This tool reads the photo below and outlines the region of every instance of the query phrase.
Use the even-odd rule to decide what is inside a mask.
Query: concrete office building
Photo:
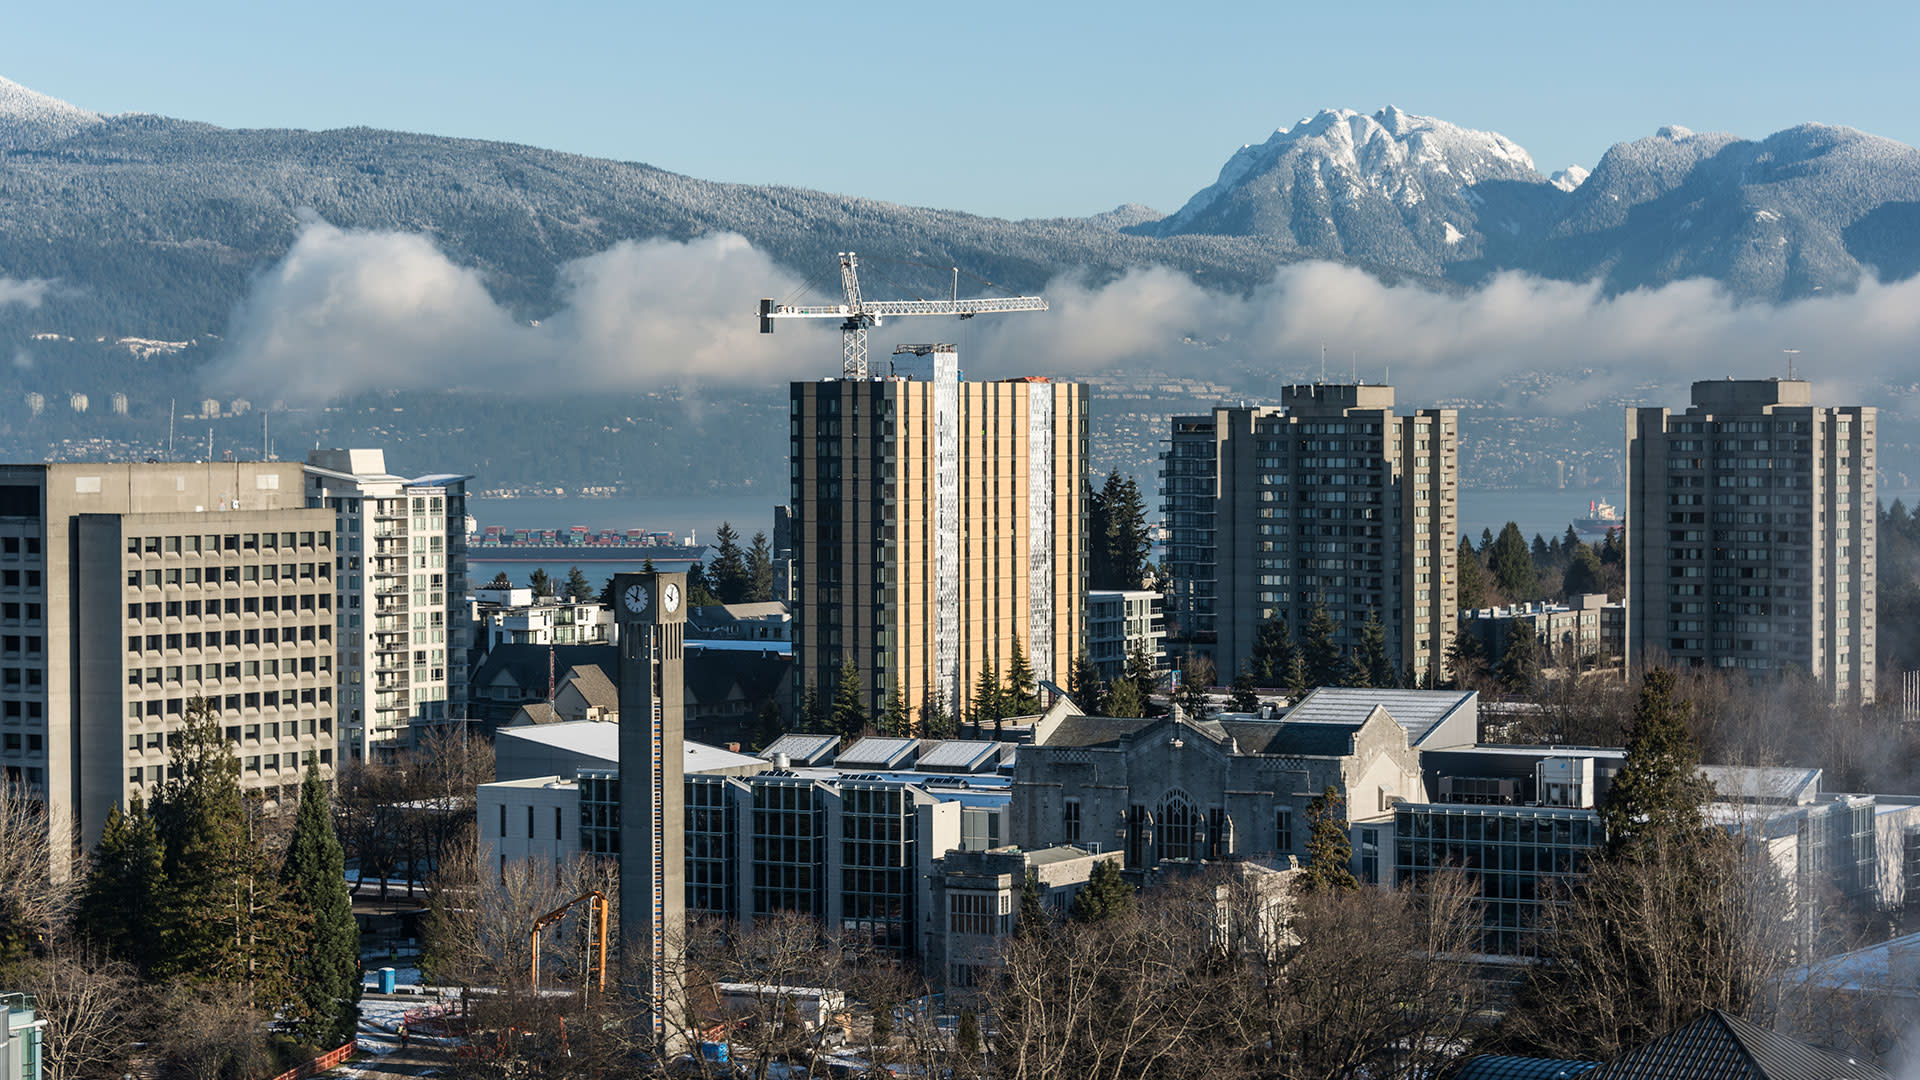
[[[1369,614],[1380,618],[1395,669],[1421,680],[1437,675],[1455,631],[1458,483],[1456,410],[1437,408],[1396,415],[1392,386],[1315,384],[1285,387],[1279,406],[1217,408],[1209,415],[1174,417],[1164,471],[1164,508],[1169,529],[1168,555],[1175,586],[1168,646],[1170,654],[1210,656],[1224,683],[1250,655],[1260,623],[1278,617],[1300,641],[1313,603],[1323,602],[1338,625],[1337,640],[1348,651],[1357,645]]]
[[[334,748],[334,552],[331,515],[305,508],[297,462],[0,465],[0,765],[6,777],[44,796],[56,817],[73,821],[84,844],[95,842],[109,810],[137,796],[150,800],[167,777],[167,736],[180,728],[189,702],[203,696],[213,705],[242,762],[241,786],[270,798],[297,786],[309,761],[332,771]]]
[[[1628,617],[1626,653],[1634,665],[1672,664],[1743,670],[1757,677],[1799,668],[1825,684],[1834,700],[1871,702],[1875,695],[1876,409],[1859,406],[1815,406],[1806,380],[1731,380],[1694,382],[1691,407],[1679,414],[1649,407],[1627,410]]]
[[[466,561],[465,476],[437,475],[409,479],[388,473],[382,450],[314,450],[308,457],[305,480],[308,505],[333,511],[340,540],[338,556],[340,669],[338,675],[342,752],[356,760],[392,752],[411,743],[413,725],[464,718],[468,652],[472,639]]]
[[[962,381],[954,347],[936,344],[897,355],[891,376],[792,383],[790,403],[792,530],[797,581],[794,614],[795,694],[814,688],[830,694],[844,660],[851,660],[875,716],[897,688],[914,716],[929,699],[961,704],[988,665],[1005,674],[1016,644],[1024,648],[1036,677],[1060,682],[1084,643],[1086,583],[1085,498],[1088,444],[1087,397],[1084,386],[1032,378],[990,382]]]

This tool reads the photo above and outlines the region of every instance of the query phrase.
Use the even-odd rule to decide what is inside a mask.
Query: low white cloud
[[[1449,292],[1384,283],[1363,271],[1328,262],[1284,266],[1267,282],[1245,293],[1216,292],[1169,268],[1135,269],[1099,287],[1068,276],[1047,285],[1050,312],[981,319],[962,330],[963,366],[974,377],[1148,369],[1204,376],[1247,368],[1295,378],[1317,374],[1324,345],[1330,377],[1393,381],[1407,405],[1457,399],[1512,400],[1525,391],[1527,408],[1569,413],[1621,397],[1672,400],[1672,389],[1694,379],[1780,375],[1791,347],[1822,401],[1871,401],[1883,386],[1920,382],[1920,279],[1888,284],[1867,281],[1855,292],[1779,304],[1739,303],[1710,281],[1686,281],[1609,297],[1599,287],[1503,273],[1476,289]],[[210,370],[214,389],[305,402],[324,401],[369,390],[453,388],[539,394],[642,390],[670,384],[777,383],[832,373],[838,352],[826,320],[816,333],[757,334],[756,297],[790,293],[795,279],[738,235],[716,234],[689,241],[627,242],[560,268],[561,309],[537,326],[518,321],[492,299],[479,272],[458,266],[421,235],[343,230],[314,222],[236,309],[227,343]],[[902,320],[874,333],[871,349],[883,356],[896,340],[950,340],[937,320]]]
[[[259,278],[235,312],[226,344],[209,371],[210,384],[220,390],[260,394],[297,402],[320,402],[368,390],[493,389],[512,393],[557,394],[644,389],[674,382],[722,382],[771,377],[783,358],[757,331],[755,297],[792,288],[792,279],[737,235],[717,234],[682,243],[667,241],[627,242],[560,268],[562,309],[536,326],[517,321],[489,295],[479,272],[454,264],[426,238],[410,234],[343,230],[323,223],[307,224],[286,256]]]
[[[54,283],[44,279],[18,279],[0,276],[0,308],[12,304],[19,304],[30,309],[37,308]]]
[[[1570,413],[1652,384],[1668,386],[1722,376],[1764,377],[1785,373],[1784,349],[1799,349],[1798,371],[1818,382],[1817,395],[1827,401],[1870,400],[1884,384],[1906,385],[1920,379],[1920,279],[1888,284],[1869,281],[1852,293],[1774,304],[1738,303],[1712,282],[1694,280],[1608,297],[1599,287],[1503,273],[1477,289],[1451,293],[1384,283],[1360,269],[1311,261],[1281,268],[1270,281],[1242,296],[1205,291],[1185,276],[1159,268],[1133,271],[1100,288],[1069,278],[1048,285],[1049,314],[1006,317],[981,333],[969,369],[981,375],[1089,372],[1133,365],[1191,371],[1194,365],[1317,374],[1323,345],[1327,349],[1329,377],[1346,379],[1354,366],[1367,381],[1393,380],[1408,403],[1457,398],[1497,398],[1531,372],[1555,372],[1561,376],[1534,406]]]

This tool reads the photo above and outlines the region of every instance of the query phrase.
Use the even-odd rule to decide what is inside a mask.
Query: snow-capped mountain
[[[1552,174],[1550,181],[1552,185],[1561,190],[1570,192],[1579,187],[1590,175],[1590,171],[1578,165],[1571,165]]]
[[[71,136],[103,122],[103,116],[33,90],[0,76],[0,149],[36,148]]]
[[[1692,277],[1713,277],[1744,298],[1778,299],[1855,286],[1865,271],[1892,279],[1920,272],[1920,150],[1843,127],[1804,124],[1757,141],[1666,125],[1650,137],[1615,145],[1590,172],[1576,165],[1543,177],[1523,149],[1507,138],[1388,108],[1370,116],[1330,109],[1231,155],[1216,181],[1171,216],[1125,230],[1160,237],[1230,236],[1271,240],[1307,256],[1335,257],[1471,283],[1508,268],[1569,280],[1599,279],[1612,292]]]
[[[1467,191],[1487,182],[1546,184],[1524,149],[1500,134],[1473,130],[1389,106],[1371,115],[1331,108],[1280,130],[1263,143],[1243,147],[1228,160],[1215,183],[1192,197],[1178,212],[1161,221],[1136,227],[1139,232],[1162,236],[1190,234],[1279,235],[1314,253],[1345,256],[1426,273],[1439,273],[1445,263],[1479,253],[1473,241],[1475,210]]]

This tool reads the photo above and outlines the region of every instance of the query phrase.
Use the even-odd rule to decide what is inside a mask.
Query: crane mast
[[[979,314],[1048,310],[1046,300],[1037,296],[962,299],[958,297],[958,271],[956,267],[954,293],[950,299],[868,300],[862,296],[858,274],[858,259],[854,252],[838,252],[843,300],[840,304],[791,305],[775,303],[771,298],[761,298],[759,311],[761,333],[773,333],[775,318],[840,319],[843,338],[843,378],[865,378],[868,372],[866,331],[891,316],[954,316],[967,319]]]

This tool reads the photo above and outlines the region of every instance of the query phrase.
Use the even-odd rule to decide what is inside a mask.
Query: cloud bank
[[[1649,384],[1674,385],[1711,377],[1769,377],[1785,371],[1784,349],[1798,349],[1797,371],[1819,382],[1818,396],[1828,402],[1877,397],[1880,386],[1920,382],[1920,278],[1889,284],[1867,281],[1854,293],[1776,304],[1739,304],[1712,282],[1693,280],[1607,297],[1597,284],[1565,283],[1508,272],[1471,291],[1448,295],[1412,285],[1389,285],[1351,266],[1317,262],[1290,265],[1245,297],[1208,292],[1185,276],[1163,269],[1138,270],[1098,289],[1070,279],[1049,285],[1050,314],[1029,319],[1009,317],[984,332],[973,367],[983,374],[1094,371],[1118,365],[1167,369],[1180,354],[1225,368],[1317,373],[1324,344],[1330,378],[1348,378],[1351,362],[1368,382],[1391,378],[1407,401],[1497,397],[1530,374],[1546,371],[1563,375],[1533,407],[1568,413],[1636,392]],[[1186,339],[1206,343],[1205,351],[1181,346]]]
[[[674,382],[767,379],[783,358],[757,331],[754,301],[768,289],[792,289],[792,279],[737,235],[718,234],[686,242],[623,242],[604,252],[567,263],[560,269],[562,309],[535,326],[517,320],[490,297],[479,272],[456,265],[422,235],[346,230],[314,222],[305,227],[285,257],[260,278],[233,316],[226,345],[208,371],[211,387],[313,404],[370,390],[495,389],[520,393],[566,394],[647,389]]]
[[[1072,374],[1144,368],[1206,376],[1246,368],[1292,377],[1318,372],[1323,345],[1332,377],[1346,377],[1351,361],[1368,382],[1391,378],[1407,402],[1513,398],[1528,383],[1527,407],[1569,413],[1621,398],[1649,397],[1696,378],[1773,376],[1784,371],[1783,349],[1799,349],[1799,371],[1818,382],[1822,401],[1873,400],[1882,386],[1920,383],[1920,280],[1864,284],[1853,293],[1774,305],[1737,303],[1711,282],[1689,281],[1608,297],[1598,287],[1506,273],[1471,291],[1443,294],[1412,285],[1389,285],[1351,267],[1319,262],[1290,265],[1246,295],[1214,292],[1167,268],[1137,269],[1101,286],[1068,276],[1045,288],[1052,310],[959,324],[891,322],[874,335],[873,354],[883,357],[898,340],[960,340],[969,375]],[[766,383],[831,374],[838,351],[825,320],[817,333],[757,334],[755,300],[790,293],[795,279],[738,235],[623,244],[561,267],[562,309],[536,326],[516,320],[489,296],[480,273],[456,265],[423,236],[346,230],[315,222],[236,309],[226,346],[210,370],[214,388],[313,404],[369,390],[496,389],[522,393],[632,392],[671,384]],[[1543,391],[1531,375],[1557,373]]]
[[[30,309],[37,308],[52,286],[52,282],[42,279],[17,279],[0,276],[0,308],[12,304],[18,304]]]

